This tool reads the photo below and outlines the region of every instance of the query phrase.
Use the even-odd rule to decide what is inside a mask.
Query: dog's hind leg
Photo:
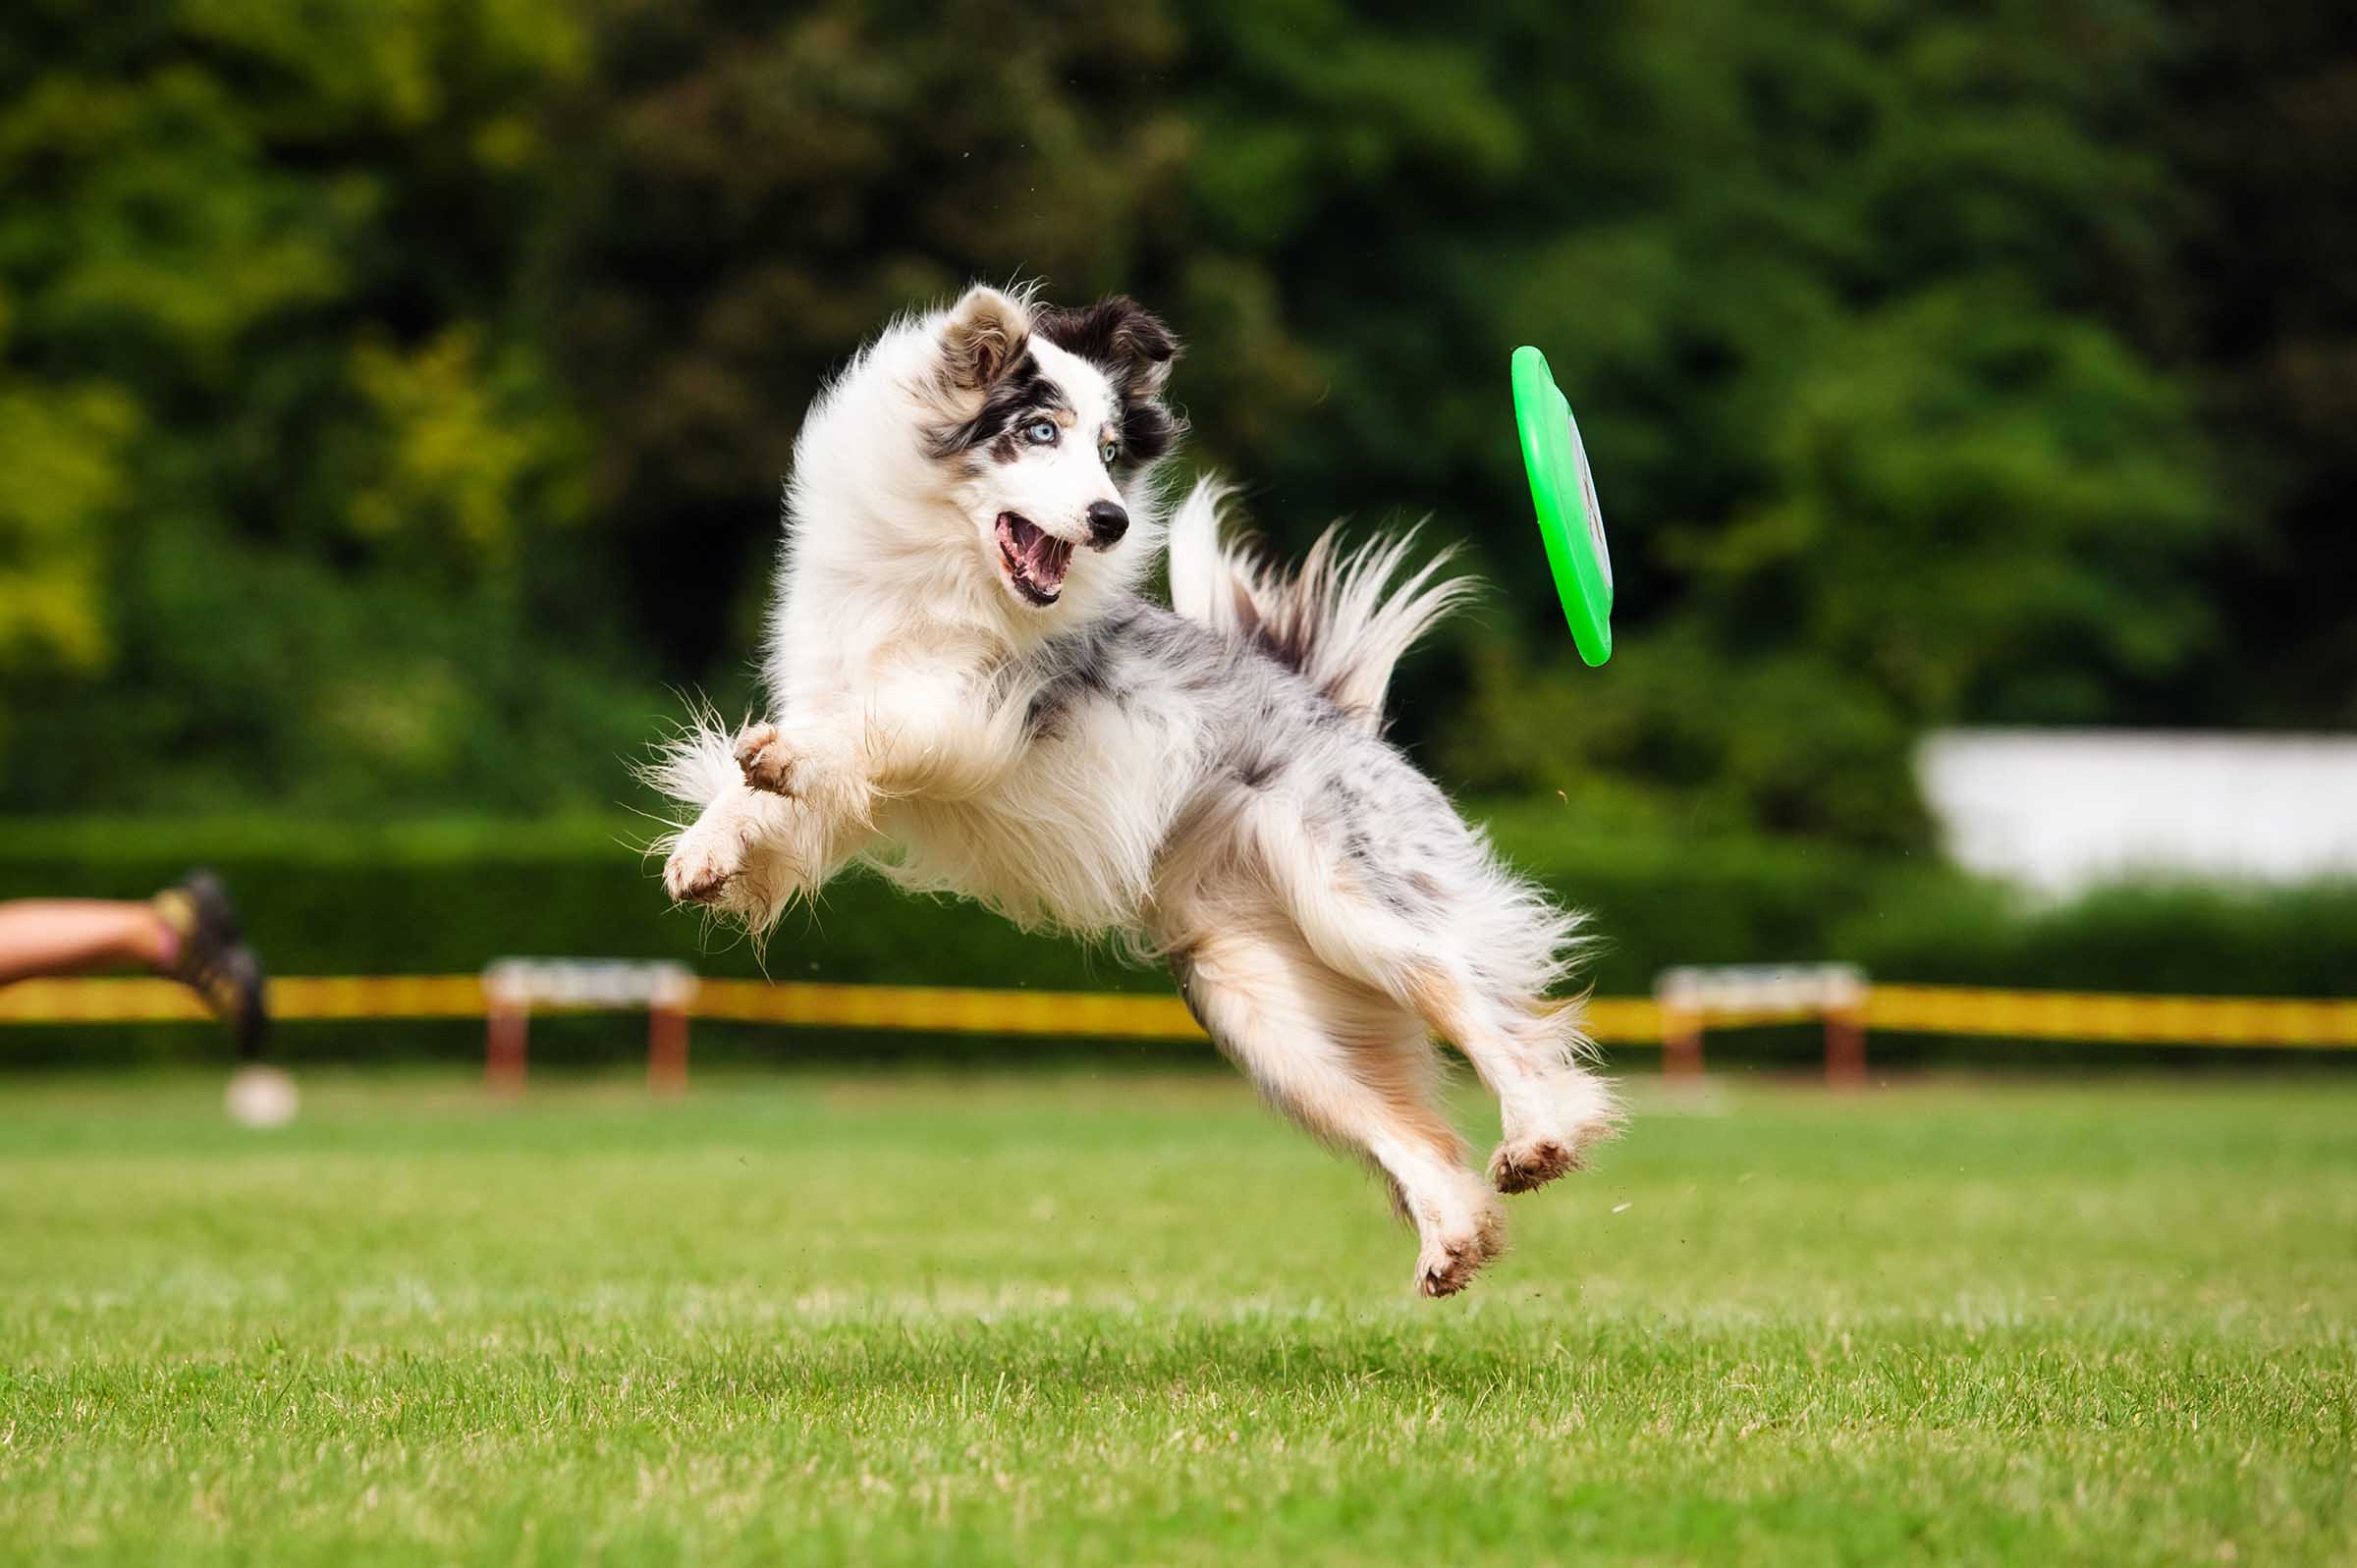
[[[1492,994],[1474,978],[1434,967],[1409,968],[1406,984],[1422,1016],[1463,1053],[1500,1099],[1502,1138],[1489,1162],[1488,1174],[1499,1191],[1510,1194],[1529,1191],[1584,1166],[1589,1150],[1617,1131],[1619,1107],[1608,1084],[1579,1060],[1587,1045],[1577,1027],[1578,1003]]]
[[[1421,1021],[1391,999],[1340,975],[1315,957],[1292,930],[1274,925],[1246,932],[1228,930],[1193,944],[1176,963],[1188,1003],[1221,1049],[1250,1076],[1268,1099],[1319,1138],[1367,1158],[1390,1179],[1397,1209],[1415,1228],[1419,1242],[1414,1284],[1427,1296],[1453,1295],[1503,1247],[1503,1217],[1487,1187],[1463,1164],[1464,1145],[1434,1103],[1437,1063]]]
[[[1581,1166],[1588,1148],[1613,1134],[1619,1114],[1608,1084],[1585,1066],[1577,1004],[1547,1000],[1573,923],[1492,863],[1453,815],[1385,829],[1381,819],[1323,823],[1269,809],[1250,819],[1277,895],[1317,959],[1419,1015],[1462,1053],[1500,1103],[1503,1137],[1490,1164],[1491,1179],[1503,1193],[1525,1192]],[[1426,852],[1413,854],[1402,840],[1422,840]]]

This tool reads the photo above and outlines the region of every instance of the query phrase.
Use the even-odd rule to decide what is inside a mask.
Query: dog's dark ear
[[[1048,341],[1102,367],[1132,400],[1158,396],[1180,350],[1179,342],[1160,320],[1126,296],[1116,295],[1077,309],[1051,308],[1038,313],[1032,320],[1032,330]]]
[[[1023,303],[994,289],[978,285],[968,290],[953,308],[943,334],[945,367],[951,382],[963,389],[977,390],[989,387],[1022,356],[1032,323]]]

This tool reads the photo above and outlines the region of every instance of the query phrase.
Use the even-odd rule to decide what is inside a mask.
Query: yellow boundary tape
[[[1863,1020],[1870,1031],[2120,1043],[2357,1049],[2357,1000],[2172,997],[1874,985],[1868,991]],[[822,1027],[1026,1036],[1194,1040],[1203,1034],[1178,999],[1167,996],[705,980],[690,1011],[703,1019]],[[271,982],[272,1011],[283,1020],[479,1018],[487,1011],[483,988],[475,975],[289,978]],[[204,1012],[186,988],[158,979],[31,980],[0,990],[0,1023],[120,1023],[199,1019]],[[1594,998],[1587,1006],[1588,1032],[1605,1043],[1646,1043],[1662,1039],[1662,1011],[1651,998]],[[1705,1019],[1720,1028],[1772,1020],[1764,1014]]]
[[[695,1017],[720,1020],[910,1031],[1102,1038],[1200,1039],[1202,1032],[1179,1000],[1165,996],[933,988],[908,988],[734,981],[701,981],[691,1011]]]
[[[2011,1038],[2109,1042],[2347,1049],[2357,1047],[2357,1000],[2177,997],[1876,985],[1870,987],[1864,1017],[1869,1030],[1982,1035]]]

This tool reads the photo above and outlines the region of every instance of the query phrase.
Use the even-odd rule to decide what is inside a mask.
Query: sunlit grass
[[[634,1084],[538,1084],[523,1107],[495,1108],[460,1079],[313,1080],[304,1120],[283,1134],[241,1134],[218,1118],[215,1084],[184,1079],[13,1084],[0,1105],[0,1556],[37,1560],[1133,1562],[1678,1561],[2337,1561],[2357,1554],[2349,1498],[2357,1436],[2357,1083],[1903,1088],[1850,1099],[1757,1088],[1695,1105],[1652,1101],[1595,1174],[1513,1204],[1515,1250],[1459,1302],[1409,1296],[1410,1248],[1367,1181],[1276,1123],[1225,1077],[1172,1075],[708,1079],[685,1105],[648,1106]]]

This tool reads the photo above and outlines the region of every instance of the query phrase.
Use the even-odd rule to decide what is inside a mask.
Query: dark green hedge
[[[1585,841],[1549,809],[1514,805],[1490,812],[1493,835],[1508,856],[1589,910],[1605,946],[1594,969],[1601,992],[1645,990],[1657,969],[1670,963],[1842,959],[1891,981],[2201,995],[2345,996],[2357,994],[2357,881],[2272,888],[2136,882],[2103,889],[2066,902],[2046,904],[1929,860],[1875,857],[1809,842],[1750,839],[1677,841],[1653,837]]]
[[[347,828],[240,820],[172,824],[93,820],[15,823],[0,829],[0,895],[142,895],[196,862],[212,866],[228,880],[268,961],[282,973],[467,972],[502,954],[673,957],[713,975],[756,976],[765,962],[746,943],[665,904],[652,864],[637,852],[648,827],[626,818],[518,823],[419,823]],[[1072,945],[1024,936],[972,908],[898,895],[870,879],[850,877],[829,889],[821,908],[792,918],[767,945],[768,974],[843,981],[1097,986],[1123,984],[1122,966]]]
[[[2043,909],[1935,865],[1876,858],[1801,842],[1581,838],[1559,810],[1517,805],[1488,813],[1507,856],[1593,916],[1592,979],[1603,994],[1642,993],[1667,963],[1851,959],[1881,978],[1925,982],[2255,995],[2350,995],[2357,972],[2357,884],[2262,891],[2129,886]],[[746,945],[664,905],[650,865],[634,851],[645,828],[626,820],[298,826],[248,819],[174,823],[80,819],[0,823],[0,895],[141,896],[199,861],[226,875],[270,964],[281,973],[466,972],[507,953],[675,957],[712,975],[758,976],[765,960]],[[1075,943],[1023,935],[972,906],[905,896],[857,876],[831,887],[820,909],[793,916],[769,943],[764,967],[775,979],[1156,990],[1168,981]],[[475,1050],[471,1031],[442,1031],[454,1049]]]
[[[2357,982],[2357,883],[2258,890],[2130,884],[2045,908],[1929,863],[1879,859],[1805,842],[1749,839],[1584,838],[1546,809],[1508,806],[1486,814],[1505,855],[1591,915],[1595,984],[1604,993],[1641,992],[1667,963],[1850,958],[1885,978],[1931,982],[2264,995],[2347,995]],[[254,818],[173,823],[77,819],[0,823],[0,895],[142,896],[196,862],[228,877],[274,967],[289,973],[466,972],[505,952],[681,957],[712,975],[758,976],[765,961],[744,943],[665,905],[630,819],[292,827]],[[792,916],[767,946],[766,972],[779,979],[1154,989],[1164,982],[1081,944],[1022,934],[971,905],[906,896],[856,875],[831,886],[820,908]]]

